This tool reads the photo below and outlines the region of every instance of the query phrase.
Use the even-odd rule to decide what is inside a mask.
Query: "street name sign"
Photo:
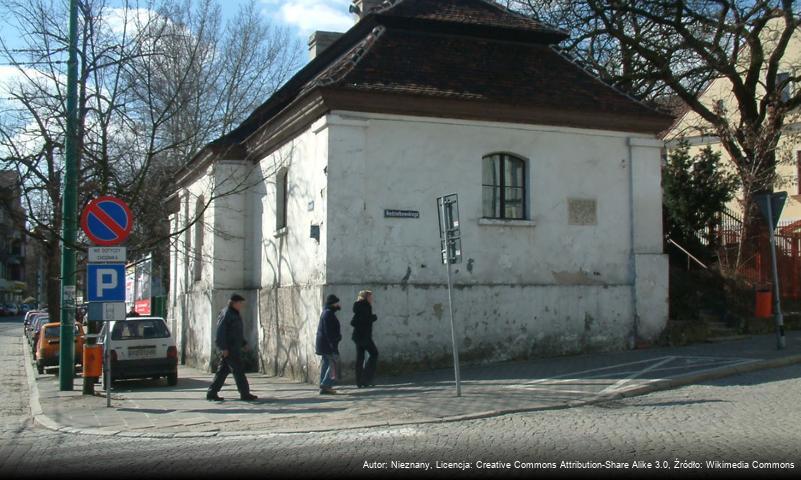
[[[96,263],[126,263],[126,253],[127,255],[126,247],[88,247],[88,262],[93,264]]]

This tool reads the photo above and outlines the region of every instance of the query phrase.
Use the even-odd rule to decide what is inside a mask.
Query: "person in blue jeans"
[[[336,316],[336,312],[341,309],[340,299],[333,294],[326,297],[325,306],[320,318],[316,336],[316,354],[322,357],[320,385],[320,395],[337,394],[333,387],[338,374],[338,360],[339,356],[338,345],[342,338],[340,328],[340,323]]]

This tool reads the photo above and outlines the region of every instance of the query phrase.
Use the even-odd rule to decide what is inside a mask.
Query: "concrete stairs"
[[[709,334],[705,342],[717,343],[744,339],[750,337],[750,335],[743,335],[738,332],[738,329],[729,326],[724,322],[719,320],[705,319],[709,330]]]

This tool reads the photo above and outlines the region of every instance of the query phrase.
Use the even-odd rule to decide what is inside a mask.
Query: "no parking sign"
[[[93,243],[100,246],[112,246],[125,242],[130,234],[133,224],[133,217],[127,204],[121,199],[111,196],[102,196],[90,201],[84,210],[81,217],[81,227],[86,234]]]

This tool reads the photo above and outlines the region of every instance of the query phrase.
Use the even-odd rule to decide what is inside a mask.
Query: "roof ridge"
[[[380,25],[374,28],[360,41],[331,63],[329,67],[333,69],[326,69],[311,81],[299,92],[299,96],[315,88],[329,86],[340,81],[351,71],[357,66],[371,48],[386,30],[386,26]]]
[[[570,32],[561,28],[545,23],[533,17],[517,12],[506,6],[502,5],[498,3],[494,0],[477,0],[494,7],[503,12],[517,17],[523,19],[536,22],[544,28],[549,28],[549,29],[563,33],[569,36]]]
[[[558,55],[566,60],[570,63],[584,72],[594,80],[619,94],[652,111],[669,116],[671,116],[655,108],[644,101],[633,96],[629,93],[617,87],[606,82],[585,66],[577,61],[573,56],[568,54],[565,50],[555,45],[548,45],[548,47]]]

